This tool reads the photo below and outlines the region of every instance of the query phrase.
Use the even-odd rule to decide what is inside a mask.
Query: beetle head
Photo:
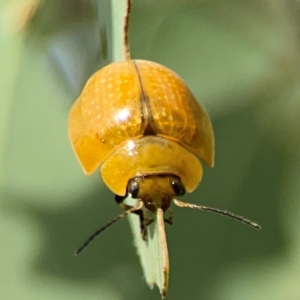
[[[133,177],[128,183],[127,191],[131,196],[133,198],[139,199],[143,202],[145,207],[149,210],[155,213],[157,208],[162,208],[164,212],[170,207],[170,203],[173,198],[177,196],[185,195],[185,189],[179,177],[172,175],[153,175],[149,176]]]

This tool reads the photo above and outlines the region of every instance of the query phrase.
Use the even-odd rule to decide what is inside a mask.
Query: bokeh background
[[[229,219],[203,212],[174,208],[174,226],[167,226],[171,266],[168,299],[243,300],[300,300],[300,119],[300,34],[300,3],[296,0],[152,0],[135,0],[132,6],[130,37],[132,57],[154,60],[172,68],[184,78],[196,96],[211,115],[216,135],[216,161],[214,170],[205,168],[204,180],[195,193],[184,196],[185,201],[226,209],[248,217],[262,225],[263,231],[257,231]],[[71,149],[67,132],[67,118],[69,109],[88,77],[101,66],[107,64],[111,59],[110,20],[110,1],[49,0],[39,1],[36,13],[31,15],[26,7],[19,10],[18,6],[22,1],[3,0],[0,7],[1,19],[0,48],[0,181],[1,194],[0,237],[0,298],[5,300],[102,299],[120,300],[127,299],[160,299],[157,289],[150,291],[145,283],[128,223],[123,220],[104,233],[79,256],[75,257],[72,253],[91,232],[120,212],[110,191],[103,185],[98,172],[89,178],[84,175]]]

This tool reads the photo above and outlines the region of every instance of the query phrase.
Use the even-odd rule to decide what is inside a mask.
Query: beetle
[[[148,216],[148,211],[155,213],[158,209],[162,209],[165,215],[164,219],[166,223],[172,224],[173,219],[170,207],[172,199],[177,206],[211,211],[222,214],[236,219],[259,229],[259,225],[243,217],[218,209],[181,202],[174,198],[194,191],[202,180],[203,170],[200,159],[210,167],[214,167],[214,134],[212,124],[208,115],[204,109],[197,101],[183,80],[173,71],[162,65],[151,61],[139,60],[128,60],[109,64],[94,74],[88,81],[81,94],[72,107],[69,116],[69,136],[76,155],[85,173],[92,174],[101,164],[101,173],[103,181],[114,194],[116,202],[125,209],[125,213],[120,215],[94,233],[77,251],[78,255],[94,237],[115,222],[131,213],[139,215],[142,239],[147,239],[147,227],[152,221]],[[129,196],[138,200],[137,205],[129,206],[123,202]]]

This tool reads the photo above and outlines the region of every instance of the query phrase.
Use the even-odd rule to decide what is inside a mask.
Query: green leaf
[[[164,299],[168,290],[169,268],[169,261],[168,250],[164,226],[163,215],[162,211],[158,210],[157,215],[152,217],[156,219],[148,228],[148,242],[145,242],[141,237],[140,226],[138,217],[133,214],[128,216],[134,239],[134,241],[143,270],[146,282],[152,289],[156,283]],[[125,38],[124,36],[125,18],[127,11],[127,0],[112,0],[113,24],[112,40],[113,46],[113,61],[121,61],[126,59],[126,49],[124,44]]]

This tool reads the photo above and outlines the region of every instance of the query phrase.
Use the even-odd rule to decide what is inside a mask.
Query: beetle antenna
[[[244,216],[237,215],[228,211],[224,210],[220,210],[220,209],[203,206],[200,206],[193,204],[182,202],[178,200],[174,199],[174,203],[179,207],[182,207],[195,209],[207,211],[212,212],[226,216],[234,219],[243,223],[251,226],[257,229],[261,229],[261,226],[254,222],[250,221],[250,220],[243,217]]]
[[[86,248],[89,244],[91,242],[102,232],[115,223],[119,220],[125,217],[131,213],[135,211],[140,209],[143,205],[143,203],[142,201],[138,201],[140,202],[135,206],[129,209],[125,212],[121,214],[114,218],[99,229],[94,233],[85,241],[81,247],[79,247],[75,254],[76,255],[80,254],[84,248]]]

